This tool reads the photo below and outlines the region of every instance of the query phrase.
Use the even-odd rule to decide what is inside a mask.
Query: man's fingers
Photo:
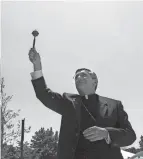
[[[88,136],[86,135],[93,134],[97,134],[98,132],[98,130],[93,129],[85,132],[83,132],[83,135]]]
[[[98,130],[100,128],[96,126],[92,126],[94,127],[90,127],[83,131],[83,133],[87,133],[90,132],[94,130]]]
[[[92,132],[83,133],[84,136],[89,136],[95,134],[95,132],[90,131]]]
[[[96,141],[101,140],[104,138],[99,136],[93,135],[91,136],[85,137],[86,139],[92,142]]]
[[[98,141],[104,139],[101,137],[96,137],[89,140],[92,142]]]
[[[29,49],[32,51],[36,51],[36,49],[34,48]]]
[[[29,56],[31,56],[35,54],[34,52],[30,50],[29,52]]]
[[[96,135],[93,135],[85,137],[86,139],[90,140],[98,137],[94,136]]]
[[[94,140],[95,138],[95,141],[99,139],[102,139],[103,138],[99,132],[98,131],[94,132],[96,131],[92,132],[90,132],[83,134],[86,139],[90,140]]]
[[[29,57],[30,59],[34,59],[34,55],[32,54],[30,54]]]
[[[35,48],[31,48],[29,51],[29,53],[37,53],[36,49]]]
[[[96,134],[91,134],[93,135],[85,136],[84,135],[85,138],[91,140],[89,139],[99,138],[103,138],[101,136]]]
[[[92,127],[88,128],[87,129],[82,132],[84,133],[88,133],[89,132],[94,128]]]
[[[95,134],[90,134],[92,135],[84,136],[86,139],[90,139],[96,137]]]
[[[83,131],[83,135],[84,133],[85,135],[91,133],[92,133],[93,129],[90,129]]]

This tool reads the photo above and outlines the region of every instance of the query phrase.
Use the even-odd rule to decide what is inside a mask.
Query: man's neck
[[[87,94],[79,95],[86,98],[84,99],[88,99],[90,95],[94,95],[95,93],[96,92],[89,94],[85,95]]]

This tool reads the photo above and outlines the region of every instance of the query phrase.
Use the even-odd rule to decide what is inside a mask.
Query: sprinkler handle
[[[33,48],[35,48],[35,44],[36,38],[34,36],[33,43]]]

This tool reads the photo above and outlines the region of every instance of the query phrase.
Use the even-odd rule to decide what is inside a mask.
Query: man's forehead
[[[79,74],[85,73],[86,74],[90,74],[91,72],[92,71],[85,70],[81,70],[77,72],[76,72],[75,76],[77,76]]]
[[[81,70],[79,71],[75,74],[82,73],[90,73],[92,71],[85,70]]]

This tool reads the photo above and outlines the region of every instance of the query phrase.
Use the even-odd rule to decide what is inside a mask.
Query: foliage
[[[31,159],[32,151],[31,147],[30,149],[30,145],[27,141],[23,143],[23,155],[24,159]],[[18,146],[16,147],[17,151],[16,154],[18,155],[16,155],[19,159],[21,155],[21,142],[18,142]]]
[[[143,135],[141,135],[139,143],[141,151],[143,151]]]
[[[131,148],[126,148],[125,151],[130,152],[136,154],[137,153],[137,149],[134,147],[129,147]]]
[[[143,151],[143,136],[141,135],[139,143],[139,148],[132,147],[128,148],[123,149],[128,152],[134,153],[135,154],[141,151]]]
[[[58,133],[56,130],[55,134],[52,129],[52,128],[46,130],[43,128],[42,128],[38,131],[36,131],[34,136],[32,136],[31,145],[32,150],[33,148],[33,155],[37,156],[41,159],[45,157],[49,158],[51,157],[55,157],[57,154],[58,138]]]
[[[6,156],[10,156],[8,158],[11,158],[16,156],[12,154],[15,154],[16,152],[16,150],[14,146],[13,145],[15,142],[20,140],[21,132],[21,124],[19,120],[16,124],[13,121],[15,120],[17,116],[19,116],[20,111],[19,109],[16,113],[15,111],[8,108],[8,103],[11,101],[12,97],[13,96],[7,96],[7,95],[4,91],[5,86],[4,83],[4,78],[1,78],[0,81],[0,87],[1,91],[0,95],[1,101],[0,105],[1,107],[1,139],[2,157],[3,157],[7,158]],[[25,128],[25,133],[31,132],[30,131],[31,127]],[[10,152],[12,153],[9,153]]]
[[[2,149],[2,159],[16,159],[16,154],[15,156],[16,152],[16,148],[12,145],[7,145],[5,144]]]

